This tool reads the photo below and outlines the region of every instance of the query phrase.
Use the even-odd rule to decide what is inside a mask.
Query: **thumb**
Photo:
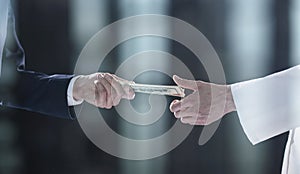
[[[173,78],[174,82],[179,86],[183,88],[189,89],[192,90],[198,90],[197,84],[196,81],[184,79],[181,78],[176,75],[174,75]]]
[[[129,100],[133,100],[135,97],[135,93],[133,89],[127,84],[126,83],[123,87],[124,91],[125,91],[125,95],[122,97]]]

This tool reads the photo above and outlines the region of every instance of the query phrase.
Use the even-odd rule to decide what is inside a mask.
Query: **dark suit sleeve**
[[[8,30],[7,35],[4,51],[3,62],[3,66],[7,66],[4,64],[7,62],[13,62],[14,65],[16,65],[16,70],[14,83],[12,86],[11,94],[7,96],[2,98],[2,105],[5,107],[17,108],[40,113],[52,116],[63,118],[71,119],[76,118],[72,107],[68,107],[67,98],[67,89],[70,81],[73,76],[71,75],[51,75],[51,76],[41,73],[30,71],[25,70],[25,56],[24,51],[21,46],[16,35],[15,29],[15,25],[14,16],[12,10],[9,10]],[[3,73],[1,78],[5,78],[3,76],[10,75]]]

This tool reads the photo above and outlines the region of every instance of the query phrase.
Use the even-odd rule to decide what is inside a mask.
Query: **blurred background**
[[[182,0],[28,0],[14,0],[17,25],[17,33],[26,53],[26,63],[27,69],[51,74],[58,73],[72,74],[77,59],[82,49],[89,39],[103,27],[120,19],[134,15],[147,14],[161,14],[173,16],[189,23],[201,31],[209,40],[216,50],[223,64],[228,84],[260,77],[300,64],[300,0],[294,0]],[[231,113],[223,119],[217,131],[209,142],[203,146],[198,146],[198,140],[203,127],[195,127],[192,132],[182,144],[168,154],[151,160],[139,161],[125,160],[106,154],[89,141],[81,129],[77,121],[64,120],[24,111],[6,109],[0,111],[0,174],[64,174],[68,173],[77,174],[130,174],[134,173],[145,174],[151,173],[162,174],[194,174],[198,173],[211,174],[280,174],[283,155],[287,134],[281,135],[253,147],[245,135],[240,124],[236,113]],[[188,49],[176,42],[167,39],[152,37],[140,37],[121,44],[110,53],[99,70],[113,73],[124,60],[135,53],[151,49],[166,51],[180,58],[190,69],[197,79],[207,80],[207,76],[200,63],[197,59]],[[156,136],[160,132],[166,131],[176,120],[167,109],[164,115],[156,124],[145,127],[138,127],[123,122],[114,110],[101,110],[110,125],[124,135],[140,139],[151,136]],[[137,77],[136,82],[159,84],[173,84],[172,80],[165,75],[157,72],[148,72]],[[137,95],[137,102],[133,101],[133,105],[142,112],[149,109],[147,95]],[[167,32],[173,32],[168,24],[162,23],[160,27]],[[166,68],[172,68],[168,62],[162,61]],[[175,98],[167,97],[168,103]],[[136,25],[128,28],[134,30]],[[127,151],[125,146],[122,150]],[[146,148],[141,150],[150,150]]]

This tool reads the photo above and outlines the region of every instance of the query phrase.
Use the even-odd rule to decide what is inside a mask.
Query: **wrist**
[[[236,111],[236,107],[234,101],[231,89],[231,85],[226,85],[226,99],[225,110],[225,114],[235,111]]]
[[[84,84],[82,81],[83,81],[84,76],[80,76],[75,80],[73,88],[73,96],[74,100],[78,101],[83,100],[82,92],[82,88]]]

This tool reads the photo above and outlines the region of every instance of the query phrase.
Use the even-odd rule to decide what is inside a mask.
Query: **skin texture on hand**
[[[81,76],[75,81],[73,89],[73,96],[75,100],[84,100],[89,103],[97,107],[109,109],[114,106],[118,105],[121,99],[126,99],[131,100],[134,98],[135,94],[132,88],[127,84],[133,83],[116,76],[112,74],[106,73],[93,73],[95,74],[85,75]]]
[[[195,81],[183,79],[173,75],[173,79],[178,86],[188,89],[193,91],[193,93],[180,100],[175,100],[171,103],[170,108],[171,112],[173,112],[176,118],[180,118],[182,123],[186,124],[195,125],[208,125],[220,119],[228,113],[236,110],[232,94],[230,85],[221,85],[199,81]],[[214,91],[214,96],[212,92],[212,91]]]

